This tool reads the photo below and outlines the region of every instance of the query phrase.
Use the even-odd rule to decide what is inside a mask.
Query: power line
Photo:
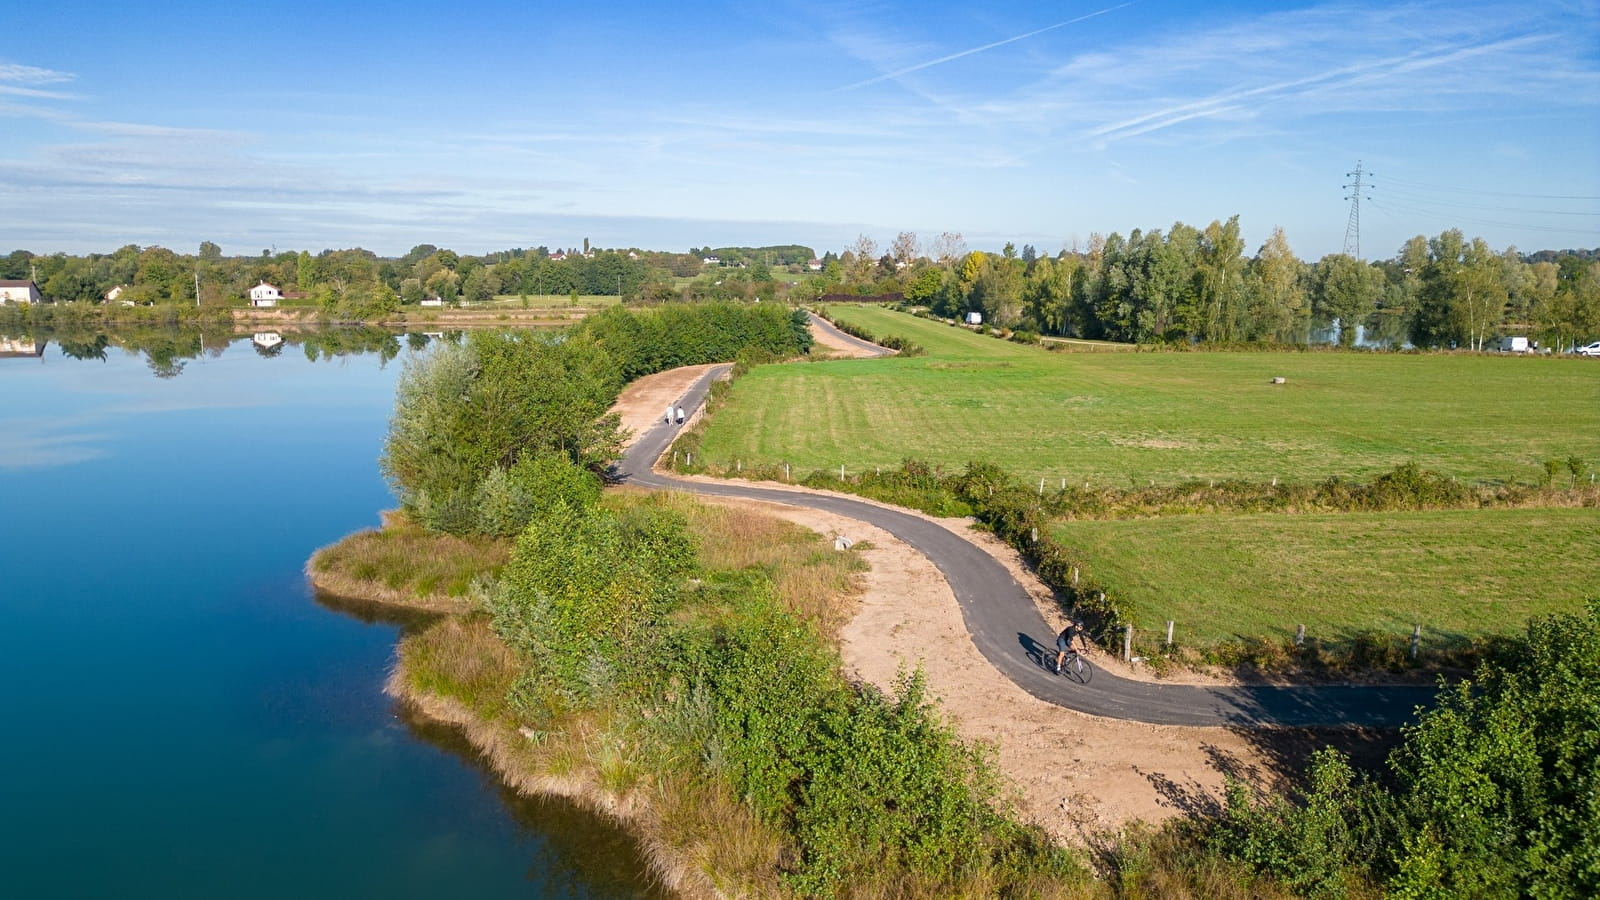
[[[1401,203],[1378,202],[1369,197],[1368,200],[1371,205],[1388,215],[1394,216],[1395,213],[1408,213],[1412,215],[1433,218],[1449,216],[1451,221],[1463,224],[1482,225],[1511,228],[1527,231],[1573,236],[1600,235],[1588,229],[1521,223],[1462,215],[1453,212],[1430,209],[1424,206]]]
[[[1391,195],[1413,199],[1418,202],[1424,202],[1444,207],[1485,210],[1495,212],[1521,213],[1535,215],[1585,216],[1600,216],[1600,210],[1588,211],[1536,209],[1469,203],[1448,200],[1436,199],[1430,195],[1418,192],[1391,188],[1386,193]]]
[[[1436,191],[1522,198],[1527,199],[1545,199],[1591,201],[1600,201],[1600,195],[1560,195],[1536,194],[1490,191],[1472,188],[1464,188],[1436,185],[1396,178],[1389,178],[1388,181],[1396,184]]]

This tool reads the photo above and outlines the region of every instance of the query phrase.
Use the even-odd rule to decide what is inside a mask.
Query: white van
[[[1497,344],[1497,350],[1501,352],[1510,352],[1525,353],[1530,351],[1529,339],[1525,336],[1509,336],[1500,338]]]

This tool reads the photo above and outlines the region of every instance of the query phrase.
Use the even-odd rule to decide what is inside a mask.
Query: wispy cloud
[[[898,79],[906,75],[1033,37],[1122,9],[1134,3],[1130,2],[1110,7],[1000,40],[908,66],[838,88],[838,92],[849,91],[881,82]]]
[[[1091,129],[1087,132],[1090,136],[1112,140],[1137,136],[1199,118],[1223,115],[1271,101],[1303,97],[1333,89],[1348,89],[1360,84],[1396,78],[1425,69],[1449,65],[1494,52],[1518,49],[1550,40],[1550,35],[1534,35],[1468,47],[1458,47],[1370,61],[1247,89],[1225,92],[1146,113]]]
[[[21,84],[51,84],[71,81],[76,78],[75,74],[26,65],[9,63],[0,63],[0,82],[9,82]]]

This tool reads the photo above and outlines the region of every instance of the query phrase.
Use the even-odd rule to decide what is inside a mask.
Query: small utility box
[[[970,311],[965,314],[965,323],[969,325],[982,325],[982,312]]]

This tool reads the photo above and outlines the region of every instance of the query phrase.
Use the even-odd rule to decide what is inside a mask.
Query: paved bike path
[[[1055,634],[1034,605],[1033,600],[1002,564],[968,541],[920,516],[854,499],[824,494],[765,488],[748,483],[684,481],[659,474],[651,469],[676,435],[679,426],[658,422],[628,449],[616,472],[626,483],[658,489],[679,489],[707,495],[757,499],[824,510],[867,522],[888,531],[931,559],[953,589],[971,639],[986,659],[1010,680],[1039,699],[1085,713],[1157,724],[1212,726],[1363,726],[1392,727],[1414,720],[1415,707],[1432,705],[1436,689],[1424,686],[1360,686],[1350,685],[1209,687],[1132,681],[1099,669],[1089,685],[1079,685],[1045,671],[1040,660],[1053,657]],[[728,370],[718,366],[695,382],[679,405],[690,411],[700,409],[712,381]]]
[[[847,333],[840,329],[832,323],[814,313],[807,311],[810,325],[824,332],[831,337],[869,353],[876,358],[889,355],[893,352],[881,346],[861,339]]]

